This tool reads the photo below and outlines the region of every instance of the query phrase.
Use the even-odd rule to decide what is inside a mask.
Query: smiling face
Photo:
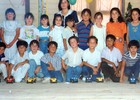
[[[109,38],[106,40],[106,44],[108,48],[112,48],[114,46],[114,42],[115,42],[113,39]]]
[[[113,10],[111,14],[111,16],[114,22],[118,21],[118,17],[120,16],[118,12],[115,10]]]
[[[33,19],[30,15],[29,17],[25,19],[26,25],[32,25],[33,23]]]
[[[95,23],[99,24],[102,23],[103,18],[102,17],[101,15],[97,16],[95,19]]]
[[[89,21],[91,17],[89,13],[88,12],[84,12],[86,13],[82,14],[82,20],[85,21]]]
[[[26,52],[26,47],[22,45],[18,47],[19,54],[24,54],[25,50]]]
[[[33,53],[36,53],[37,52],[39,48],[37,44],[35,43],[33,43],[30,47],[30,48]]]
[[[98,45],[97,44],[95,39],[90,39],[88,45],[90,49],[96,49],[94,48]]]
[[[41,21],[41,23],[43,26],[47,26],[48,24],[48,19],[43,18]]]
[[[68,9],[69,4],[67,0],[62,0],[61,4],[61,8],[64,9]]]
[[[57,48],[56,47],[54,44],[51,44],[48,49],[49,51],[49,53],[55,53]]]
[[[73,37],[70,41],[70,46],[73,48],[77,48],[78,47],[78,43],[76,39],[74,38]]]
[[[129,52],[130,50],[131,55],[135,55],[137,53],[138,49],[136,46],[132,46],[129,48]]]
[[[7,19],[10,20],[14,20],[15,15],[13,14],[15,13],[10,12],[6,14]]]
[[[55,22],[56,27],[57,26],[61,26],[62,24],[62,18],[60,17],[56,17]]]
[[[133,20],[134,21],[138,21],[140,16],[138,12],[137,11],[133,11],[131,16]]]

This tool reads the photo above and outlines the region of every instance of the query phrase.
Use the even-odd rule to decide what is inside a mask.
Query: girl
[[[122,55],[124,52],[124,35],[126,32],[126,23],[125,25],[124,20],[119,9],[115,7],[116,8],[112,8],[110,12],[110,22],[107,23],[107,27],[106,31],[107,29],[107,34],[111,34],[115,36],[116,37],[115,46],[117,48],[121,51]]]
[[[53,22],[54,29],[53,27],[52,32],[51,30],[49,34],[50,38],[50,41],[54,41],[57,42],[58,46],[56,52],[58,56],[62,57],[64,53],[64,48],[62,34],[64,32],[64,28],[60,25],[62,25],[62,16],[60,14],[56,14],[54,17]]]
[[[74,26],[75,26],[74,18],[70,15],[66,17],[66,28],[64,29],[63,36],[63,41],[65,49],[66,50],[67,50],[71,47],[70,46],[68,42],[68,39],[72,36],[77,36],[77,34],[76,30]]]
[[[1,36],[2,40],[2,43],[3,41],[6,45],[5,55],[7,59],[8,58],[9,61],[11,61],[13,57],[16,53],[17,52],[16,43],[19,36],[20,29],[21,25],[14,19],[16,19],[16,15],[15,11],[11,8],[8,8],[5,13],[6,21],[3,22],[1,28],[2,26],[2,35],[1,33],[2,37]]]
[[[21,28],[20,33],[19,39],[21,40],[25,40],[28,44],[28,46],[33,39],[37,39],[38,41],[38,36],[37,35],[39,34],[39,30],[33,25],[34,17],[32,13],[26,13],[24,17],[25,21],[25,25]],[[28,49],[29,51],[29,48]]]
[[[44,15],[42,15],[40,19],[41,20],[41,24],[42,25],[38,26],[39,32],[38,37],[39,35],[39,39],[40,49],[45,55],[48,51],[47,47],[49,40],[49,33],[50,29],[49,18],[45,13]]]
[[[105,41],[106,37],[106,30],[105,26],[104,26],[101,24],[103,19],[103,16],[101,12],[97,12],[94,16],[95,22],[95,26],[94,24],[91,28],[90,35],[91,37],[92,35],[96,37],[98,39],[98,43],[96,47],[96,49],[100,51],[101,53],[103,49],[106,45]]]
[[[128,23],[128,30],[127,39],[127,43],[128,45],[129,41],[133,40],[137,40],[140,44],[140,32],[139,34],[140,30],[140,21],[139,23],[140,19],[140,9],[138,8],[133,8],[131,11],[131,16],[132,22],[130,23]],[[140,52],[140,49],[139,50]]]
[[[90,34],[90,31],[91,27],[93,24],[91,21],[91,11],[88,9],[84,9],[81,14],[82,20],[80,23],[78,23],[76,27],[77,29],[79,41],[79,47],[84,50],[88,48],[87,43],[88,38]]]

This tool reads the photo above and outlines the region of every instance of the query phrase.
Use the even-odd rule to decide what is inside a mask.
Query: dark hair
[[[54,17],[53,22],[53,26],[57,25],[55,23],[56,18],[59,17],[62,19],[62,16],[59,14],[55,14]]]
[[[114,10],[118,12],[119,16],[118,18],[118,22],[121,22],[119,23],[124,22],[124,20],[120,11],[119,8],[115,7],[111,9],[110,14],[110,22],[114,22],[112,17],[112,13]]]
[[[13,13],[14,15],[13,21],[14,19],[15,21],[16,15],[16,14],[14,10],[15,9],[9,8],[5,11],[6,21],[7,20],[8,20],[7,16],[6,15],[9,13]]]
[[[18,40],[16,44],[17,48],[20,46],[23,46],[27,48],[28,47],[28,43],[26,41],[22,40]]]
[[[87,41],[88,44],[91,39],[95,39],[96,43],[98,43],[98,39],[94,36],[90,36]]]
[[[67,26],[67,22],[75,22],[74,17],[73,19],[72,15],[68,15],[65,20],[65,28]]]
[[[49,19],[48,15],[44,14],[42,16],[41,14],[40,20],[47,19],[48,21],[47,25],[50,26]]]
[[[131,21],[133,21],[132,17],[132,13],[135,11],[140,15],[140,10],[139,8],[133,8],[131,11]],[[138,20],[139,19],[140,22],[140,16],[139,16]]]
[[[29,12],[30,13],[26,13],[24,17],[24,19],[31,17],[34,21],[34,17],[33,14]]]
[[[91,11],[90,9],[86,8],[82,10],[81,15],[81,16],[85,14],[86,12],[91,16],[92,16]],[[92,22],[90,18],[89,20],[91,22]]]
[[[55,45],[57,49],[58,45],[57,42],[53,41],[51,41],[48,43],[48,47],[49,49],[50,45]]]
[[[59,0],[58,7],[59,11],[61,11],[62,10],[61,5],[61,4],[63,0]],[[70,9],[70,4],[68,0],[67,0],[68,4],[68,9]]]
[[[128,45],[128,49],[129,48],[133,46],[137,46],[135,47],[139,48],[139,42],[136,40],[131,40]]]
[[[1,42],[0,43],[0,47],[4,47],[5,50],[6,46],[5,43]]]
[[[75,39],[77,42],[78,44],[79,42],[79,38],[75,36],[71,36],[68,40],[69,46],[70,44],[71,39]]]
[[[31,46],[31,45],[36,44],[39,48],[39,42],[36,40],[32,40],[30,43],[30,48]]]
[[[95,12],[94,19],[95,19],[99,16],[101,16],[103,19],[103,14],[101,12],[97,12],[96,14]]]
[[[106,40],[110,38],[111,39],[115,41],[116,39],[116,37],[114,35],[110,34],[106,36]]]

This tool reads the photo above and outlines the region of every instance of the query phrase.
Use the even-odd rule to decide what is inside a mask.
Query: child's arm
[[[22,66],[27,63],[29,63],[29,60],[27,58],[26,60],[17,64],[14,69],[15,71],[19,68],[18,67]]]
[[[120,72],[121,68],[122,60],[121,63],[120,61],[117,69],[115,73],[116,76],[120,75],[119,74],[119,70]]]
[[[127,27],[126,41],[127,45],[129,44],[129,27]]]
[[[48,62],[49,65],[48,70],[55,70],[55,69],[52,64],[51,62]]]
[[[2,27],[1,32],[1,36],[2,42],[4,42],[7,48],[8,44],[6,44],[4,37],[4,29]]]
[[[93,72],[95,73],[99,72],[98,71],[97,67],[96,69],[95,66],[91,65],[88,63],[84,61],[83,60],[84,65],[88,67],[92,68]]]
[[[126,63],[127,62],[123,60],[122,63],[121,70],[120,83],[122,83],[123,82],[124,70]]]
[[[67,47],[66,39],[64,37],[63,42],[65,50],[69,49]]]
[[[93,36],[93,27],[91,27],[89,36]]]
[[[62,67],[66,70],[67,65],[66,67],[65,63],[65,60],[62,59]]]
[[[35,69],[34,73],[36,74],[39,73],[39,72],[41,68],[41,66],[39,66]]]

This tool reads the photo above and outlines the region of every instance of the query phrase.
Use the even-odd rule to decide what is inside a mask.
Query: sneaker
[[[42,83],[46,83],[50,82],[50,78],[44,78],[44,81],[43,79]]]
[[[37,77],[36,80],[37,82],[42,81],[42,78]]]

